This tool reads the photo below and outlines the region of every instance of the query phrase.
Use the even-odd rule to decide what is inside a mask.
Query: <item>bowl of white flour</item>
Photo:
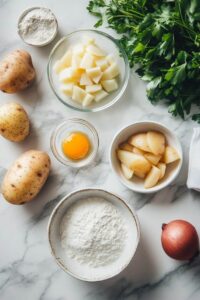
[[[66,272],[75,277],[81,280],[88,281],[101,281],[112,277],[120,273],[131,261],[136,251],[139,242],[140,234],[139,222],[135,213],[124,201],[117,196],[104,190],[96,189],[84,189],[72,193],[63,198],[53,211],[50,217],[48,228],[48,235],[51,252],[59,266]]]
[[[33,7],[26,9],[20,16],[18,22],[18,33],[22,40],[29,45],[40,47],[47,45],[56,37],[58,30],[58,25],[56,17],[50,9],[45,7]]]

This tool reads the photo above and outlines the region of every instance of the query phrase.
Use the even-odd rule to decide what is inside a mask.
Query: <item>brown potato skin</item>
[[[16,93],[28,87],[34,80],[36,76],[35,69],[34,69],[31,57],[29,53],[23,50],[15,50],[7,55],[0,63],[0,90],[6,93]]]
[[[0,134],[5,138],[11,141],[16,142],[20,142],[22,141],[28,136],[30,128],[30,124],[28,116],[26,112],[22,106],[20,104],[16,103],[9,103],[2,105],[0,108]]]
[[[4,197],[9,203],[18,205],[20,204],[24,204],[32,200],[39,192],[45,183],[49,174],[51,162],[49,157],[47,153],[42,151],[34,150],[29,150],[21,155],[13,164],[7,172],[3,180],[2,184],[1,191]]]

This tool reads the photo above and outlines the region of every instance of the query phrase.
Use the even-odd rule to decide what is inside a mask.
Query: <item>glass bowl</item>
[[[83,167],[93,162],[97,154],[99,145],[99,140],[97,132],[95,128],[88,122],[82,119],[74,118],[65,121],[58,125],[52,133],[50,143],[52,152],[58,161],[67,166],[69,166],[77,168]],[[81,132],[87,135],[91,145],[91,149],[89,153],[84,159],[78,160],[71,160],[65,156],[62,150],[62,141],[67,138],[70,133],[72,133],[73,132]]]
[[[111,106],[119,100],[123,94],[127,86],[129,77],[129,68],[128,59],[124,50],[114,38],[107,34],[103,32],[95,30],[78,30],[80,31],[75,31],[64,37],[55,45],[50,54],[47,70],[49,82],[52,89],[57,98],[65,105],[70,108],[80,111],[89,112],[94,112],[102,110],[107,108]],[[69,97],[61,92],[59,88],[59,83],[58,76],[55,72],[53,68],[56,61],[60,59],[69,48],[73,45],[78,43],[84,35],[94,38],[97,44],[108,54],[112,54],[114,57],[119,67],[120,72],[119,81],[118,80],[119,86],[117,90],[111,93],[104,99],[96,103],[92,103],[89,107],[82,107],[82,105],[74,101]]]

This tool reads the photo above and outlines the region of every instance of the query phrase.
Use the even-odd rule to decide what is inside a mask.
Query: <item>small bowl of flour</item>
[[[28,9],[27,9],[23,12],[19,18],[18,23],[18,33],[22,40],[26,43],[33,46],[41,47],[46,45],[53,41],[53,40],[56,36],[58,31],[58,25],[57,20],[55,16],[49,8],[41,7],[32,7]]]
[[[112,277],[118,274],[129,264],[133,257],[137,248],[139,242],[140,234],[139,224],[136,215],[124,201],[115,195],[104,190],[94,189],[86,189],[77,191],[65,197],[55,208],[50,218],[48,228],[48,234],[51,252],[58,264],[64,271],[77,278],[86,281],[101,281]]]

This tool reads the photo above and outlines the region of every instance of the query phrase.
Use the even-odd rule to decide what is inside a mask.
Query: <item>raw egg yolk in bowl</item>
[[[71,132],[67,138],[63,140],[62,145],[62,150],[65,156],[70,159],[73,160],[79,160],[83,159],[89,154],[91,147],[91,145],[89,139],[86,134],[85,134],[81,132]]]

